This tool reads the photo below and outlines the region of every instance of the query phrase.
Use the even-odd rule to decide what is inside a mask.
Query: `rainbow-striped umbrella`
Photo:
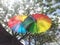
[[[13,17],[9,20],[8,25],[12,30],[18,33],[26,33],[26,29],[23,27],[22,22],[23,22],[26,17],[27,19],[27,16],[25,15],[17,15]]]
[[[23,15],[19,15],[12,17],[8,23],[8,26],[14,31],[18,33],[26,33],[27,31],[33,33],[41,33],[45,32],[51,27],[52,23],[51,19],[46,15],[42,14],[34,14],[29,16]]]
[[[41,33],[45,32],[51,27],[52,23],[51,19],[47,16],[43,14],[34,14],[32,15],[27,17],[22,24],[23,24],[23,25],[26,29],[27,30],[32,33]]]

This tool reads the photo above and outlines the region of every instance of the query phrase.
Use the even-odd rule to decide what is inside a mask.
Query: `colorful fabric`
[[[25,15],[18,15],[13,17],[9,20],[8,25],[13,31],[14,31],[18,33],[26,33],[26,30],[21,23],[23,22],[26,17],[27,19],[27,16]]]
[[[12,17],[8,23],[8,26],[13,30],[19,33],[24,33],[28,32],[35,33],[42,33],[47,31],[48,29],[49,31],[50,26],[51,28],[52,23],[51,19],[46,15],[42,14],[34,14],[29,16],[23,15],[22,16],[20,15],[14,16],[13,19]]]

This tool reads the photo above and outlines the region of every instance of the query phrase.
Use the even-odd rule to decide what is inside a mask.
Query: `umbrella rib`
[[[27,33],[18,40],[21,41],[21,40],[31,34],[29,32],[27,35]]]

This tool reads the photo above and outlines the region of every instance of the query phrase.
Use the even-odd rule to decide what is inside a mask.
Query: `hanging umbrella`
[[[40,33],[45,32],[51,27],[52,23],[51,19],[47,16],[43,14],[34,14],[29,16],[23,15],[22,16],[20,15],[14,16],[13,19],[12,17],[8,23],[8,26],[14,31],[20,33],[26,33],[26,29],[28,32],[35,33]]]
[[[24,22],[22,23],[26,29],[27,30],[32,33],[41,33],[45,32],[51,27],[52,23],[51,19],[47,16],[43,14],[34,14],[26,18]]]
[[[8,26],[14,31],[18,33],[26,33],[26,29],[23,27],[22,22],[23,22],[26,17],[27,19],[27,16],[25,15],[17,15],[13,17],[8,21]]]

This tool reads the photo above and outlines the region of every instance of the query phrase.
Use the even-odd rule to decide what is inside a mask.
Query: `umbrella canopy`
[[[42,33],[47,31],[48,29],[49,31],[50,26],[51,28],[52,23],[51,19],[46,15],[42,14],[34,14],[29,16],[23,15],[19,15],[12,17],[8,23],[8,26],[14,31],[18,33],[26,33],[27,31],[33,33]]]
[[[43,14],[34,14],[32,15],[25,19],[26,20],[22,23],[27,30],[32,33],[41,33],[45,32],[51,27],[52,23],[51,19],[47,16]]]
[[[26,33],[26,30],[21,23],[23,22],[26,17],[27,19],[27,16],[25,15],[17,15],[13,17],[9,20],[8,25],[12,30],[18,33]]]

